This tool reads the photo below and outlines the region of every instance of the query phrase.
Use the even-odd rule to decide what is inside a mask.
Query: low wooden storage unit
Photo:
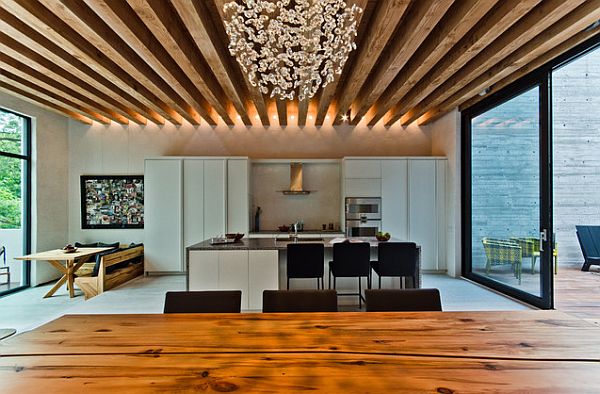
[[[86,300],[126,282],[144,273],[144,265],[143,261],[144,249],[143,245],[133,247],[129,247],[125,249],[112,252],[100,256],[100,262],[97,276],[92,276],[92,269],[96,263],[86,263],[87,269],[81,270],[77,272],[78,277],[75,279],[75,283],[83,292]],[[107,268],[134,260],[139,258],[139,262],[133,263],[123,267],[120,267],[111,272],[107,272]]]

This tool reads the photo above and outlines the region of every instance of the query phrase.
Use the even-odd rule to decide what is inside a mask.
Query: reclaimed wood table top
[[[18,257],[15,257],[15,259],[20,260],[35,260],[58,261],[69,261],[79,259],[79,258],[102,252],[111,249],[107,247],[95,248],[86,248],[82,247],[77,249],[77,251],[69,253],[65,253],[62,249],[56,249],[32,254]]]
[[[312,313],[270,314],[135,315],[67,315],[34,330],[0,342],[0,392],[27,392],[44,384],[45,392],[102,391],[153,392],[235,391],[240,392],[294,392],[306,390],[328,392],[578,392],[598,392],[600,388],[600,328],[583,320],[555,311],[513,311],[509,312]]]

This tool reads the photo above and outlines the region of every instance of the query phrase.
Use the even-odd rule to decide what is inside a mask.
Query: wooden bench
[[[124,283],[138,276],[143,275],[144,271],[143,259],[144,249],[143,245],[132,247],[127,247],[111,252],[103,253],[99,255],[100,262],[86,263],[76,274],[75,283],[83,292],[86,300]],[[134,263],[113,270],[114,266],[120,264],[125,263],[130,261]],[[98,264],[97,276],[93,276],[94,267]],[[134,262],[136,258],[139,262]]]

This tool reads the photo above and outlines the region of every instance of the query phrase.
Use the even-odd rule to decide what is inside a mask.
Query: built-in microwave
[[[347,197],[345,201],[345,220],[381,220],[381,198],[367,198]]]
[[[365,219],[361,220],[346,220],[346,237],[374,237],[381,229],[381,220],[370,220]]]

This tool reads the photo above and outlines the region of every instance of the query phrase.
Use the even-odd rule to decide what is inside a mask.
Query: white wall
[[[67,242],[68,226],[68,153],[69,149],[68,126],[67,118],[4,93],[0,91],[0,107],[32,117],[33,172],[32,177],[32,252],[46,250],[61,247]],[[47,282],[58,277],[57,271],[45,262],[32,263],[32,274],[31,281],[34,286],[38,284]]]
[[[461,119],[460,112],[456,109],[430,125],[430,129],[432,138],[432,149],[431,154],[435,156],[446,156],[448,160],[447,176],[446,181],[447,211],[447,263],[448,275],[456,277],[461,276],[461,196],[461,152],[460,154]]]

